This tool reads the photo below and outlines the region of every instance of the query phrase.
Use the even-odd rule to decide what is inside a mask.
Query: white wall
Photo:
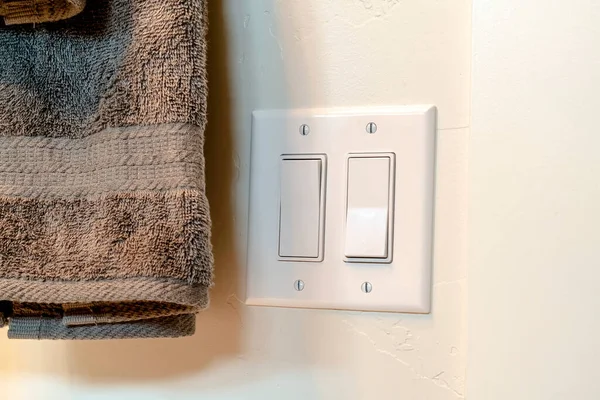
[[[598,289],[600,281],[600,137],[597,118],[600,107],[600,2],[590,0],[550,1],[494,0],[474,0],[473,55],[472,135],[470,140],[469,255],[469,361],[467,398],[471,400],[511,400],[600,399],[600,341],[600,297]]]
[[[470,64],[470,0],[210,0],[211,14],[211,119],[207,134],[208,182],[214,222],[217,280],[210,309],[199,317],[199,333],[190,339],[91,343],[49,343],[0,341],[0,380],[5,397],[13,399],[262,399],[377,399],[444,400],[464,397],[466,348],[466,210]],[[258,308],[248,308],[240,303],[245,253],[250,129],[250,112],[256,108],[275,108],[405,104],[434,103],[439,109],[433,309],[432,315],[410,315]]]

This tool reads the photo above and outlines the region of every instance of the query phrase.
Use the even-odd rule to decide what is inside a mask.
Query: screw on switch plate
[[[365,293],[370,293],[372,290],[372,284],[369,282],[364,282],[361,286],[361,290]]]
[[[376,133],[377,129],[377,125],[373,122],[369,122],[366,127],[366,131],[370,134],[372,134]]]
[[[310,132],[310,127],[306,124],[302,124],[299,130],[301,135],[304,136],[308,135]]]
[[[304,288],[304,282],[301,280],[296,280],[294,283],[294,287],[296,291],[302,291]]]

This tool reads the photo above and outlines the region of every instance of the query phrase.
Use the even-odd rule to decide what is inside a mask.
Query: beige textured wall
[[[444,400],[464,397],[466,341],[465,314],[466,303],[467,149],[468,144],[470,61],[470,0],[211,0],[210,119],[207,135],[208,189],[213,212],[217,280],[210,309],[198,317],[199,334],[189,339],[92,343],[49,343],[0,341],[0,378],[3,393],[10,399],[282,399],[379,399]],[[247,308],[242,303],[247,211],[250,128],[250,112],[257,108],[327,107],[401,104],[434,103],[439,109],[433,308],[432,315],[412,315],[260,308]]]
[[[469,345],[468,398],[474,400],[525,400],[600,399],[599,293],[600,267],[600,171],[598,121],[600,74],[600,2],[587,0],[525,2],[518,0],[474,0],[473,53],[473,123],[470,143],[469,310]]]

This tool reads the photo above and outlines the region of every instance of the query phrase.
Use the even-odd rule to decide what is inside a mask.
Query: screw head
[[[370,134],[374,134],[377,130],[377,125],[373,122],[369,122],[366,126],[366,131]]]
[[[302,291],[304,288],[304,282],[301,280],[296,280],[294,283],[294,287],[296,291]]]
[[[365,293],[370,293],[372,290],[372,284],[369,282],[363,282],[361,286],[361,290]]]
[[[310,132],[310,127],[306,124],[302,124],[299,129],[300,134],[304,136],[308,135]]]

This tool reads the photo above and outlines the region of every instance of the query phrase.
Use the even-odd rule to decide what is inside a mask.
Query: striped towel
[[[89,0],[81,13],[64,21],[31,25],[0,26],[0,324],[8,325],[9,338],[62,339],[90,339],[187,336],[195,331],[195,314],[208,305],[208,290],[212,283],[213,256],[210,241],[210,216],[205,190],[203,146],[207,99],[206,50],[207,0]],[[67,4],[80,10],[84,1],[31,1],[22,3]],[[14,2],[0,1],[4,11]]]

